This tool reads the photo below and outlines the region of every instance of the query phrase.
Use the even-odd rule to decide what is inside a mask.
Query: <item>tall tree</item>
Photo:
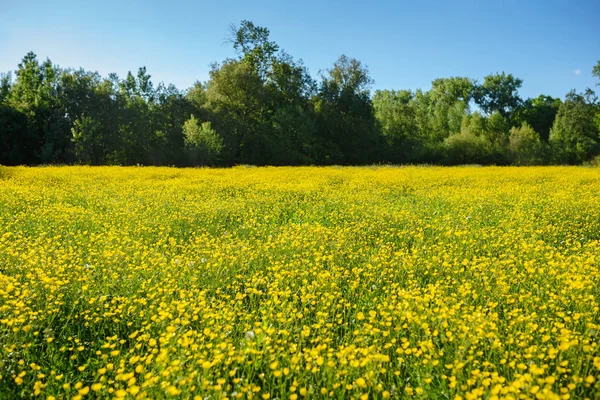
[[[242,60],[228,60],[221,65],[214,65],[211,71],[207,89],[208,105],[213,115],[213,124],[219,132],[224,132],[226,159],[231,163],[247,163],[259,154],[256,144],[258,138],[262,132],[268,111],[268,94],[261,79],[249,62]]]
[[[194,114],[203,120],[208,120],[206,115],[208,114],[201,104],[197,104],[190,100],[194,95],[189,96],[191,90],[186,95],[180,91],[173,85],[165,85],[160,83],[155,91],[155,99],[151,109],[152,118],[152,122],[150,134],[150,144],[149,163],[156,165],[182,165],[186,162],[182,149],[184,146],[184,139],[183,126],[190,114]]]
[[[541,95],[533,99],[528,99],[516,110],[515,114],[514,123],[518,125],[526,123],[538,133],[542,139],[547,142],[549,137],[550,131],[562,102],[560,99],[545,95]]]
[[[599,80],[596,85],[600,86],[600,59],[594,68],[593,67],[592,74]],[[596,123],[597,130],[600,131],[600,104],[597,104],[596,107],[595,123]]]
[[[416,113],[412,101],[414,96],[412,92],[407,90],[396,91],[392,90],[379,90],[375,92],[372,100],[373,104],[374,114],[386,144],[387,150],[386,161],[390,161],[396,163],[413,162],[418,159],[419,155],[417,153],[422,141],[416,119]]]
[[[509,124],[506,118],[502,116],[499,112],[493,112],[487,119],[485,123],[485,131],[484,135],[489,145],[489,161],[490,163],[503,165],[509,163],[508,147],[509,141]]]
[[[127,77],[119,83],[120,92],[118,101],[122,102],[119,131],[118,135],[124,150],[118,157],[119,161],[126,164],[145,164],[149,162],[149,157],[155,133],[152,128],[152,114],[151,110],[154,100],[155,95],[151,77],[147,72],[146,67],[140,67],[135,77],[131,72],[128,72]]]
[[[466,77],[451,77],[449,78],[441,78],[435,79],[432,83],[431,93],[434,101],[439,101],[450,104],[460,101],[467,104],[473,99],[475,87],[475,81]]]
[[[360,164],[373,162],[378,143],[377,131],[370,96],[370,88],[374,81],[370,76],[368,68],[356,59],[342,55],[322,77],[320,89],[316,99],[315,106],[319,115],[319,134],[321,138],[327,145],[326,158],[325,162],[332,163],[341,163]]]
[[[269,40],[270,33],[267,28],[254,25],[252,21],[243,20],[239,27],[233,26],[230,27],[230,40],[233,44],[234,49],[238,52],[240,58],[245,60],[250,64],[252,68],[261,78],[265,78],[271,64],[274,60],[279,49],[277,44]]]
[[[49,59],[40,64],[34,52],[29,52],[18,66],[15,82],[10,93],[9,104],[27,116],[33,135],[35,135],[37,144],[30,149],[29,162],[64,162],[65,158],[64,152],[66,145],[70,139],[69,127],[65,120],[65,116],[59,107],[58,80],[60,71]]]
[[[222,64],[213,66],[206,91],[206,104],[211,113],[214,126],[224,135],[226,157],[232,163],[277,164],[295,163],[311,159],[311,135],[315,125],[311,123],[312,115],[308,100],[314,91],[314,82],[300,61],[295,61],[286,53],[280,50],[278,45],[270,41],[268,29],[256,26],[251,21],[242,21],[241,26],[233,29],[232,40],[234,48],[238,53],[238,58],[225,60]]]
[[[75,120],[72,131],[75,155],[78,162],[83,164],[100,165],[106,163],[106,152],[104,148],[104,144],[102,133],[103,128],[100,122],[83,114]]]
[[[465,77],[453,77],[449,78],[441,78],[433,81],[431,90],[428,92],[430,101],[429,111],[431,131],[430,134],[430,140],[437,141],[442,141],[450,135],[460,131],[461,123],[463,117],[469,110],[469,104],[474,95],[475,85],[474,81]]]
[[[475,90],[475,101],[487,115],[493,113],[494,111],[498,112],[504,117],[510,120],[513,112],[521,103],[521,99],[518,93],[523,81],[515,77],[511,74],[506,75],[503,71],[501,74],[496,73],[485,77],[483,84],[477,86]]]
[[[579,94],[574,91],[568,93],[565,100],[560,107],[555,121],[550,133],[549,141],[553,149],[556,161],[560,163],[577,164],[588,160],[600,153],[600,134],[598,126],[594,120],[597,106],[597,99],[592,91],[588,89],[587,93]]]
[[[5,74],[0,74],[0,164],[10,165],[14,165],[28,162],[28,155],[32,153],[33,149],[36,145],[35,137],[31,135],[27,116],[9,104],[9,98],[11,94],[12,86],[12,81],[10,72]]]

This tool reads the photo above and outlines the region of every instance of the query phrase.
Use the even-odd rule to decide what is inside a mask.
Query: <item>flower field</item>
[[[600,398],[600,169],[571,167],[502,168],[491,167],[429,168],[267,168],[199,169],[88,167],[0,168],[0,398],[209,398],[287,399],[318,398],[567,399]]]

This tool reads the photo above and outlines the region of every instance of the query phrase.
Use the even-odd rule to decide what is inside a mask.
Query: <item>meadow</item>
[[[565,399],[600,398],[600,169],[577,167],[468,167],[274,168],[190,169],[118,167],[0,167],[0,398],[218,398],[292,399],[313,398]]]

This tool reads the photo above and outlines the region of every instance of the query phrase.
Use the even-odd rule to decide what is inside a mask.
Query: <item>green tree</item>
[[[29,164],[38,161],[30,157],[36,151],[39,144],[36,136],[32,133],[27,116],[23,113],[8,105],[0,103],[0,164],[8,165]]]
[[[318,114],[319,132],[320,138],[326,147],[324,163],[365,164],[373,161],[378,145],[378,134],[370,97],[370,88],[374,81],[370,76],[368,68],[356,59],[342,55],[326,73],[322,75],[322,80],[319,92],[315,99],[315,108]]]
[[[431,93],[434,101],[440,101],[448,104],[452,104],[459,101],[468,104],[473,98],[476,86],[474,81],[466,77],[451,77],[449,78],[441,78],[435,79],[432,83]]]
[[[474,96],[476,102],[485,113],[490,114],[495,111],[499,113],[510,121],[513,111],[518,108],[522,101],[518,93],[523,81],[515,77],[511,74],[506,75],[503,71],[501,74],[496,73],[485,77],[483,84],[476,86]]]
[[[490,163],[490,153],[491,145],[486,135],[486,119],[476,112],[471,115],[467,115],[463,119],[460,132],[451,135],[444,141],[446,150],[446,155],[445,162],[449,164],[485,164]]]
[[[315,117],[309,98],[314,95],[316,84],[301,61],[296,61],[285,52],[281,52],[273,62],[267,76],[266,87],[268,92],[271,111],[268,116],[268,122],[266,126],[267,134],[263,136],[267,144],[265,155],[267,163],[278,165],[289,164],[293,165],[313,163],[318,149],[315,138],[316,126]]]
[[[595,121],[597,129],[600,133],[600,104],[596,104],[596,110]],[[592,73],[595,77],[599,79],[599,82],[597,82],[597,85],[600,86],[600,59],[595,67],[594,65],[594,67]]]
[[[507,120],[498,112],[493,112],[487,119],[485,126],[485,136],[489,144],[489,162],[496,164],[507,164],[509,161],[508,149],[509,139],[509,125]]]
[[[0,104],[7,104],[10,94],[12,87],[12,75],[9,71],[8,73],[0,73]]]
[[[600,152],[600,142],[599,129],[595,119],[597,105],[594,93],[590,89],[584,94],[578,94],[574,91],[569,92],[560,107],[556,118],[550,133],[549,141],[552,147],[556,163],[578,164],[589,160]]]
[[[186,92],[185,96],[186,100],[190,103],[190,105],[199,110],[200,110],[206,107],[208,101],[207,92],[207,85],[201,82],[196,81],[192,87]]]
[[[230,40],[233,44],[234,49],[236,50],[242,59],[249,63],[252,69],[264,80],[269,71],[270,66],[275,59],[280,46],[269,40],[270,33],[267,28],[254,25],[251,21],[243,20],[239,27],[233,26],[230,27]]]
[[[415,121],[420,141],[417,153],[415,156],[415,162],[439,163],[445,157],[446,148],[444,141],[450,133],[441,134],[433,127],[437,125],[434,121],[431,111],[435,106],[432,100],[432,96],[431,91],[424,92],[419,89],[415,91],[413,98],[410,103],[411,107],[414,111]],[[458,119],[458,123],[454,133],[459,132],[462,119],[462,110],[461,115]],[[457,107],[463,108],[457,102]],[[456,119],[453,114],[452,119]]]
[[[200,124],[198,120],[192,114],[189,119],[183,124],[184,142],[185,148],[188,153],[190,160],[193,165],[213,165],[219,160],[220,154],[223,148],[223,140],[212,127],[210,122],[204,122]]]
[[[77,162],[83,164],[100,165],[105,163],[105,153],[103,148],[102,131],[102,125],[96,120],[83,114],[82,116],[75,120],[74,125],[71,130],[72,132],[72,139],[74,144],[75,154]]]
[[[547,142],[549,138],[550,131],[562,102],[560,99],[545,95],[541,95],[536,98],[527,100],[516,110],[515,114],[514,123],[521,125],[525,122],[532,127],[539,134],[542,139]]]
[[[14,165],[32,162],[27,158],[37,148],[36,137],[32,134],[27,116],[9,104],[9,99],[11,95],[12,85],[11,73],[0,74],[0,164],[9,165]]]
[[[151,116],[149,162],[154,165],[182,165],[187,163],[186,157],[181,150],[184,146],[183,125],[191,114],[197,115],[202,120],[207,120],[208,113],[203,106],[190,100],[189,93],[185,94],[180,91],[173,85],[164,86],[161,82],[158,86],[155,92],[155,99],[150,110]]]
[[[430,140],[437,141],[441,141],[448,137],[451,133],[457,133],[460,129],[463,116],[469,112],[469,103],[473,97],[475,88],[475,82],[469,78],[463,77],[438,78],[432,82],[432,88],[428,93],[431,101],[429,114],[431,127]]]
[[[118,83],[120,91],[117,100],[121,103],[119,108],[120,112],[119,119],[120,119],[118,135],[123,151],[117,156],[115,162],[126,164],[145,164],[149,162],[149,158],[156,132],[152,126],[152,108],[154,104],[155,96],[153,85],[145,67],[140,67],[136,76],[129,72],[126,78]]]
[[[524,122],[520,127],[514,127],[510,129],[509,143],[509,147],[512,163],[516,165],[538,165],[543,163],[545,159],[545,143],[541,140],[540,136],[531,126]]]
[[[104,110],[112,104],[111,93],[103,93],[103,81],[99,73],[86,71],[82,69],[76,70],[72,70],[66,69],[61,71],[58,84],[59,88],[58,93],[58,107],[64,115],[67,126],[71,127],[71,132],[77,121],[81,122],[81,117],[85,116],[94,120],[102,127],[102,132],[97,132],[97,135],[103,139],[102,147],[103,151],[109,151],[109,139],[111,126],[109,122],[117,116],[114,110]],[[76,161],[75,148],[75,142],[71,140],[61,145],[65,155],[64,162],[71,162]],[[104,161],[107,158],[102,154],[97,156]]]
[[[229,60],[219,66],[215,64],[211,70],[207,90],[208,106],[213,116],[214,124],[219,131],[224,133],[226,157],[229,163],[248,163],[261,153],[256,140],[262,133],[269,110],[266,104],[268,100],[268,93],[261,79],[249,63],[243,60]]]
[[[413,92],[406,90],[397,91],[391,90],[379,90],[374,94],[372,102],[375,116],[385,142],[387,149],[386,161],[397,163],[413,162],[417,160],[419,156],[419,150],[422,145],[422,139],[417,125],[416,112],[412,101],[414,97]]]
[[[37,144],[30,148],[30,153],[27,158],[31,163],[40,162],[48,163],[55,162],[62,162],[66,159],[64,151],[70,139],[69,128],[59,104],[59,90],[58,79],[61,71],[48,60],[40,64],[34,52],[29,52],[20,63],[16,72],[16,79],[11,89],[8,104],[20,112],[24,113],[28,119],[32,134],[36,139]]]
[[[311,133],[303,130],[315,128],[308,120],[314,117],[308,100],[314,91],[314,82],[301,62],[296,62],[273,42],[269,40],[269,31],[248,21],[242,21],[240,28],[233,28],[232,39],[238,58],[225,60],[221,65],[215,64],[211,70],[210,79],[206,86],[206,108],[210,114],[209,118],[219,132],[224,132],[225,158],[230,163],[268,164],[297,163],[300,158],[307,161],[313,158],[305,151],[312,150],[313,145],[301,146],[297,141],[299,137],[306,138],[310,142]],[[193,94],[199,103],[204,101],[201,88],[196,87]]]
[[[319,144],[316,140],[314,133],[316,130],[316,124],[314,116],[301,105],[288,105],[290,106],[281,107],[276,110],[271,119],[272,124],[271,128],[272,132],[268,136],[268,144],[269,163],[276,165],[304,165],[314,163],[320,151]]]

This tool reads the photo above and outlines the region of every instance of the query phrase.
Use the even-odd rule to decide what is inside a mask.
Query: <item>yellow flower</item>
[[[262,397],[283,384],[287,389],[279,398],[373,396],[377,398],[422,397],[447,390],[463,398],[571,397],[581,385],[593,397],[600,364],[597,352],[599,259],[600,177],[597,169],[568,167],[379,167],[182,169],[125,167],[0,167],[0,297],[3,353],[12,366],[3,379],[25,393],[44,396],[46,390],[58,398],[105,397],[188,398],[225,395],[230,398]]]
[[[166,390],[168,394],[172,395],[173,396],[179,395],[181,392],[180,390],[175,387],[176,386],[170,385],[172,386],[168,386]]]

